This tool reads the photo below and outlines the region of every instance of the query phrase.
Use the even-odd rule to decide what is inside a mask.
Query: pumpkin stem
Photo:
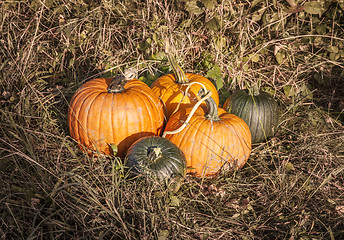
[[[176,83],[183,84],[188,83],[189,81],[186,76],[184,72],[181,68],[177,63],[174,57],[170,52],[170,49],[169,42],[167,39],[165,46],[165,51],[168,61],[172,67],[174,73],[176,78]]]
[[[125,90],[124,85],[125,85],[127,81],[131,80],[137,77],[137,70],[133,67],[131,68],[125,69],[124,73],[121,75],[114,77],[107,89],[109,93],[116,93],[121,92]]]
[[[210,97],[205,100],[205,101],[207,105],[208,113],[204,116],[208,119],[212,121],[219,121],[220,119],[220,117],[218,115],[218,109],[216,104],[213,98],[211,97]],[[201,88],[198,93],[199,96],[202,97],[206,96],[206,92]]]
[[[203,102],[204,101],[210,98],[212,93],[210,90],[204,91],[206,90],[201,89],[200,91],[206,92],[204,96],[194,105],[186,120],[184,122],[178,129],[171,131],[164,131],[162,137],[164,137],[169,134],[175,134],[181,132],[186,126],[187,125],[194,114],[196,110]],[[217,104],[214,101],[215,105]]]
[[[161,148],[156,146],[153,146],[148,149],[148,151],[147,156],[151,162],[156,162],[156,160],[162,157],[162,155]]]
[[[202,85],[200,86],[204,88],[202,89],[206,89],[205,85],[203,83],[199,82],[191,82],[186,84],[187,86],[187,87],[184,93],[183,92],[183,96],[182,98],[179,102],[176,108],[172,114],[170,115],[172,115],[178,111],[180,107],[181,104],[186,96],[187,96],[190,89],[192,85],[197,84]]]

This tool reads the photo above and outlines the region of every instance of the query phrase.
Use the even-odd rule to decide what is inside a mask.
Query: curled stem
[[[187,118],[184,122],[178,129],[170,131],[164,131],[163,136],[161,137],[165,137],[168,134],[175,134],[181,132],[186,126],[187,125],[194,114],[196,110],[202,103],[203,102],[208,99],[211,98],[212,92],[209,90],[207,90],[206,94],[194,105],[190,113]]]

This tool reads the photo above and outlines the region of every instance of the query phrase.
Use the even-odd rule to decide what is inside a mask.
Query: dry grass
[[[0,10],[0,119],[0,239],[104,239],[332,239],[338,239],[344,235],[344,192],[343,61],[340,51],[344,50],[343,18],[335,1],[322,16],[288,12],[283,0],[274,4],[263,1],[254,7],[249,1],[230,1],[215,5],[213,9],[200,8],[200,14],[192,14],[186,3],[179,1],[150,1],[126,0],[122,1],[47,0],[43,1],[3,1]],[[69,136],[66,118],[69,100],[74,92],[83,82],[98,76],[115,74],[127,67],[136,66],[142,79],[148,83],[169,71],[163,52],[163,42],[167,37],[172,41],[175,53],[184,69],[206,75],[215,63],[220,66],[224,87],[219,90],[223,102],[232,90],[258,82],[278,100],[283,112],[278,134],[268,142],[256,145],[246,166],[239,171],[224,174],[212,179],[202,179],[188,176],[177,193],[128,179],[121,161],[117,158],[105,157],[92,158],[83,154]],[[339,58],[334,58],[331,46],[338,47]],[[213,25],[207,24],[216,15]],[[325,29],[317,29],[317,25],[324,25]]]

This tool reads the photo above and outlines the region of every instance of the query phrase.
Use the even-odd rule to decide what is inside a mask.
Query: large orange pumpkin
[[[212,92],[212,96],[218,106],[219,102],[219,98],[217,90],[213,83],[209,80],[203,76],[191,73],[185,73],[176,62],[175,58],[170,54],[167,43],[166,50],[166,55],[170,64],[171,64],[174,74],[168,74],[161,77],[156,80],[152,83],[151,87],[155,94],[162,100],[165,105],[164,109],[165,111],[165,115],[167,119],[175,112],[177,108],[181,109],[194,106],[199,99],[197,96],[198,92],[202,87],[211,91]],[[186,92],[189,85],[191,87],[186,94]]]
[[[174,143],[184,152],[187,161],[188,171],[198,176],[208,176],[216,174],[222,169],[233,168],[238,169],[244,166],[249,157],[251,150],[251,135],[250,130],[246,123],[240,118],[233,114],[229,114],[223,109],[217,107],[215,102],[212,98],[206,99],[207,108],[199,107],[194,113],[186,125],[185,122],[193,108],[181,109],[170,118],[165,129],[165,133],[179,129],[184,123],[185,127],[182,131],[172,134],[166,134],[166,138]]]
[[[163,127],[164,115],[161,101],[155,95],[148,85],[136,79],[121,81],[111,78],[99,78],[87,82],[80,87],[72,98],[70,104],[68,115],[68,121],[71,136],[81,145],[92,151],[98,151],[105,154],[111,154],[109,144],[115,144],[118,149],[117,156],[123,157],[128,149],[135,141],[144,136],[159,135]]]

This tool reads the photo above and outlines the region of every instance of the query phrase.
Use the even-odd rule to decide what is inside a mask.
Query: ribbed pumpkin
[[[156,136],[148,136],[150,137],[145,137],[138,140],[129,148],[126,158],[126,164],[130,169],[131,173],[134,175],[138,175],[143,176],[150,180],[161,182],[161,181],[174,179],[186,176],[186,162],[184,153],[174,144],[170,141],[168,139]]]
[[[234,114],[242,118],[246,122],[250,129],[252,136],[252,142],[255,143],[266,141],[269,137],[273,136],[276,130],[278,124],[279,118],[279,113],[278,106],[277,102],[273,99],[271,95],[263,91],[256,90],[251,93],[247,90],[238,90],[228,98],[224,104],[223,108],[230,113]]]
[[[164,109],[165,111],[165,115],[167,119],[174,113],[177,108],[181,109],[193,106],[199,99],[197,96],[199,90],[203,87],[211,91],[212,92],[212,96],[218,106],[219,102],[219,98],[217,90],[213,83],[209,80],[203,76],[191,73],[185,73],[176,62],[174,58],[169,52],[167,44],[166,51],[166,55],[170,64],[171,64],[174,74],[168,74],[161,77],[156,80],[152,83],[151,87],[156,95],[163,101],[165,105]],[[189,85],[191,85],[190,88],[185,97],[185,92]]]
[[[217,107],[215,101],[211,98],[206,100],[207,108],[201,107],[197,108],[183,130],[177,133],[171,134],[166,134],[166,138],[170,140],[174,143],[184,152],[187,161],[188,171],[198,176],[209,176],[218,173],[221,169],[226,170],[230,168],[238,169],[244,166],[248,159],[251,151],[251,134],[248,126],[242,119],[232,114],[228,114],[224,109]],[[172,132],[182,126],[192,110],[191,107],[186,109],[181,109],[170,118],[166,125],[165,132]]]
[[[145,136],[158,135],[161,133],[163,127],[164,115],[161,101],[145,83],[136,79],[129,80],[125,80],[118,78],[99,78],[87,82],[80,87],[71,99],[68,115],[68,121],[71,136],[81,145],[92,151],[98,151],[105,154],[111,154],[109,144],[113,144],[117,145],[118,151],[117,156],[122,157],[126,154],[127,149],[138,139]]]

